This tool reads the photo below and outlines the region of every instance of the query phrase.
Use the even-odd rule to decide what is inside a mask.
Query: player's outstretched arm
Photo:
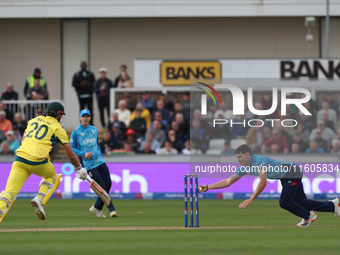
[[[225,188],[230,186],[241,178],[242,176],[235,174],[232,175],[232,176],[227,179],[223,180],[213,184],[205,185],[199,185],[199,192],[205,192],[209,190],[216,189],[220,189]]]
[[[70,161],[72,165],[76,167],[77,169],[80,165],[77,155],[73,152],[71,145],[68,143],[64,144],[63,145],[63,146]]]
[[[80,165],[77,155],[73,152],[71,145],[67,143],[68,144],[63,144],[64,148],[69,159],[71,163],[76,169],[76,176],[81,179],[84,180],[86,180],[87,174],[87,170]]]
[[[260,172],[259,175],[260,181],[256,188],[255,192],[254,192],[250,198],[242,202],[239,206],[239,208],[245,208],[253,202],[262,192],[266,186],[267,184],[267,170],[265,166]]]

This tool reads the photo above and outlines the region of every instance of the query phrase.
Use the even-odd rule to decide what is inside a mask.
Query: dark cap
[[[39,68],[35,68],[34,71],[34,73],[38,72],[41,73],[41,69]]]
[[[148,94],[150,92],[146,90],[141,93],[143,94]]]

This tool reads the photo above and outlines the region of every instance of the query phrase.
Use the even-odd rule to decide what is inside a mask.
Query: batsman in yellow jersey
[[[36,214],[40,220],[46,220],[46,214],[43,207],[60,184],[61,174],[57,174],[52,163],[50,162],[49,155],[53,145],[57,143],[61,143],[65,149],[70,162],[76,167],[76,174],[78,178],[85,180],[87,175],[86,169],[81,166],[77,157],[74,153],[71,146],[66,132],[61,126],[59,122],[65,113],[63,105],[58,102],[52,102],[47,107],[46,116],[41,116],[34,118],[29,121],[22,140],[22,144],[17,151],[17,155],[12,165],[11,171],[9,176],[5,190],[0,193],[0,224],[16,199],[17,195],[28,178],[32,173],[43,178],[43,180],[40,185],[38,194],[31,200],[31,204],[35,209]]]

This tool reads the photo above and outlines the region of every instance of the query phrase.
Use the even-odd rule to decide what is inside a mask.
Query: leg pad
[[[42,182],[41,185],[45,185],[49,187],[49,189],[47,193],[45,194],[38,194],[42,196],[42,205],[44,206],[47,202],[54,192],[59,186],[60,184],[60,180],[62,176],[62,174],[58,174],[57,177],[58,178],[52,178],[54,182],[54,184],[53,184],[46,182]]]
[[[0,224],[1,224],[6,215],[14,203],[16,199],[16,197],[14,198],[12,194],[8,192],[1,192],[0,196],[0,200],[5,201],[7,203],[7,207],[4,211],[0,210]],[[10,194],[10,195],[12,199],[12,201],[10,201],[7,197],[3,196],[5,193]]]

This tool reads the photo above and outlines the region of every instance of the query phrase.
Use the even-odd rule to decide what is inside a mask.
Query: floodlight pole
[[[307,39],[308,48],[307,53],[308,58],[311,58],[311,49],[312,39],[310,40],[311,39]],[[312,25],[308,24],[307,29],[307,37],[310,36],[311,36],[311,26]]]
[[[313,17],[306,17],[305,20],[305,25],[307,28],[307,33],[306,37],[307,45],[307,54],[308,58],[311,58],[311,44],[313,40],[313,36],[311,32],[311,28],[315,25],[315,18]]]
[[[330,6],[329,0],[326,0],[326,12],[325,29],[325,43],[326,51],[325,49],[326,58],[329,58],[329,4]]]

